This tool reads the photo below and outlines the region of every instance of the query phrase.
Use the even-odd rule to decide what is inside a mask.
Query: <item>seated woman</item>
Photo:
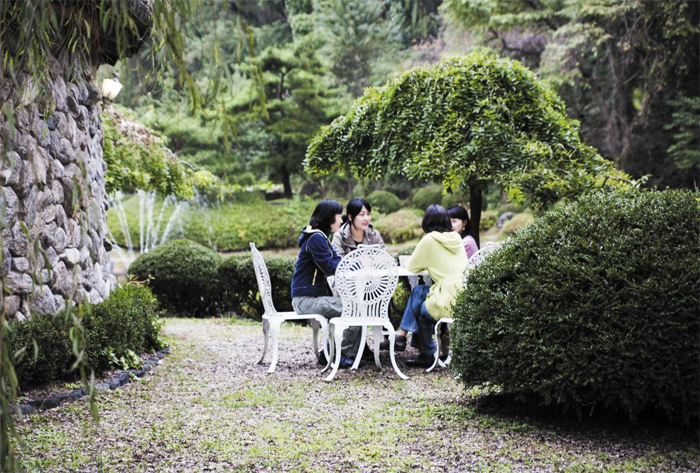
[[[387,249],[380,234],[371,224],[371,206],[365,199],[359,198],[353,198],[348,204],[346,208],[347,220],[333,236],[332,244],[338,256],[342,257],[356,249],[359,244],[370,245],[378,245],[383,250]]]
[[[469,231],[469,216],[467,210],[463,207],[459,205],[456,205],[449,208],[447,211],[451,220],[452,228],[461,236],[468,259],[479,249],[476,241]]]
[[[309,225],[303,228],[298,240],[300,249],[296,264],[291,286],[292,306],[297,314],[320,314],[329,319],[340,316],[342,311],[342,304],[341,299],[330,295],[326,277],[334,274],[341,259],[333,249],[329,241],[329,236],[340,228],[342,221],[342,205],[335,200],[323,200],[316,207],[309,221]],[[345,368],[352,366],[359,347],[359,338],[356,334],[346,330],[344,334],[341,350],[342,357],[340,367]]]
[[[467,263],[467,257],[460,235],[453,231],[449,215],[445,209],[438,205],[432,205],[427,208],[422,221],[422,229],[426,234],[420,241],[407,263],[407,269],[413,272],[427,270],[433,282],[432,286],[420,285],[414,288],[409,299],[397,334],[395,350],[405,350],[407,332],[413,332],[412,345],[419,349],[420,355],[415,359],[407,360],[407,365],[418,367],[430,367],[434,359],[435,347],[432,337],[435,325],[438,319],[451,316],[449,309],[462,285],[462,275]]]

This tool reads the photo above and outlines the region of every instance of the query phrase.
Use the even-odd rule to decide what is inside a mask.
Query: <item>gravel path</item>
[[[406,368],[402,361],[416,353],[398,354],[400,365],[410,379],[402,382],[392,371],[387,355],[382,354],[383,373],[367,366],[355,372],[341,371],[332,383],[325,383],[311,351],[311,329],[289,325],[283,326],[277,373],[268,376],[265,365],[256,365],[262,342],[260,324],[222,320],[168,319],[163,331],[172,341],[171,353],[153,374],[117,390],[99,395],[100,424],[92,423],[85,400],[29,417],[20,429],[24,439],[23,460],[29,471],[181,472],[186,471],[640,471],[699,471],[697,440],[692,432],[650,425],[635,426],[558,420],[554,417],[480,409],[474,399],[443,370],[427,374],[420,370]]]

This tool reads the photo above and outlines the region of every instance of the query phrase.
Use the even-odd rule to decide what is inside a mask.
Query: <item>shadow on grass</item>
[[[561,405],[542,406],[534,399],[524,401],[516,399],[515,395],[496,393],[487,393],[464,397],[457,403],[443,405],[438,409],[437,416],[449,421],[477,424],[479,427],[512,431],[530,432],[534,435],[553,435],[576,441],[610,443],[627,447],[650,446],[662,454],[687,449],[697,450],[700,433],[698,418],[694,418],[687,427],[671,422],[662,412],[655,410],[646,410],[634,421],[624,412],[596,408],[592,413],[586,412],[578,413],[572,409],[565,411]]]

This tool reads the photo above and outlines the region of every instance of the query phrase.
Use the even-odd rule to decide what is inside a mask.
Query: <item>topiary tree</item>
[[[698,360],[700,353],[700,211],[691,191],[641,192],[636,190],[612,193],[597,193],[555,210],[515,233],[511,240],[470,273],[453,309],[456,319],[452,331],[454,356],[452,368],[467,387],[489,382],[501,387],[504,392],[590,412],[598,405],[628,413],[633,419],[646,408],[659,408],[671,418],[687,424],[691,416],[697,416],[700,399]]]
[[[483,191],[489,182],[495,182],[506,190],[510,198],[520,201],[527,194],[535,207],[546,205],[564,197],[575,196],[594,187],[618,185],[629,177],[614,170],[612,163],[599,156],[595,150],[580,141],[578,122],[567,117],[564,102],[529,70],[517,62],[482,53],[475,53],[465,58],[447,60],[433,66],[417,69],[391,79],[383,88],[368,88],[348,113],[322,129],[309,146],[305,163],[308,170],[318,175],[349,169],[359,177],[377,179],[388,173],[399,173],[411,178],[442,181],[445,190],[469,188],[472,232],[477,241]]]

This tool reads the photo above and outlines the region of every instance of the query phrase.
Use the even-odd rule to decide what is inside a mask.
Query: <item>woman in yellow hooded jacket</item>
[[[427,270],[430,277],[434,282],[432,286],[419,285],[414,288],[408,301],[397,335],[396,349],[405,349],[407,332],[413,332],[412,345],[418,349],[421,355],[413,360],[407,360],[408,366],[426,367],[431,366],[434,359],[435,347],[432,336],[437,319],[451,316],[450,310],[458,291],[462,288],[463,273],[467,264],[467,256],[461,236],[453,231],[450,216],[441,205],[430,205],[424,215],[421,226],[426,235],[422,238],[407,263],[407,269],[413,272]]]

